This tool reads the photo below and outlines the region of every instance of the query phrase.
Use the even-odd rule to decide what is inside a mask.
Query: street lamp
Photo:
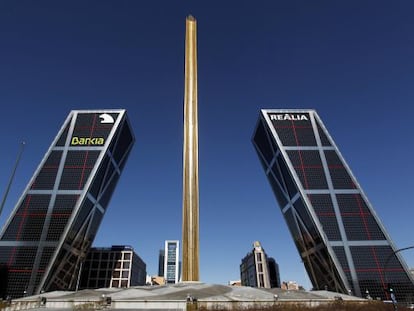
[[[388,281],[387,272],[386,270],[389,262],[392,257],[393,256],[402,251],[410,249],[414,249],[414,244],[413,246],[405,247],[394,251],[390,254],[388,256],[386,260],[384,265],[383,272],[387,286],[388,287],[386,292],[387,298],[388,296],[388,292],[389,290],[390,297],[391,299],[395,310],[397,310],[397,302],[393,288],[388,285],[389,284]]]

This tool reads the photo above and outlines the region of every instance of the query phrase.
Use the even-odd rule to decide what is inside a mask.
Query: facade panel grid
[[[318,134],[320,138],[322,146],[332,146],[332,145],[327,135],[323,130],[321,126],[318,122],[316,122],[316,126],[317,128]]]
[[[345,225],[345,229],[349,240],[386,240],[385,236],[368,207],[361,194],[337,194],[336,196],[339,208],[341,212],[342,218]]]
[[[269,175],[267,176],[269,181],[272,186],[273,193],[274,193],[279,204],[279,206],[282,210],[285,207],[288,202],[288,201],[286,197],[286,190],[282,188],[282,181],[271,174],[267,174]],[[272,170],[272,172],[273,174],[274,170]]]
[[[343,216],[342,218],[348,240],[352,241],[371,240],[383,240],[386,238],[382,232],[375,221],[372,216],[367,218],[364,216]]]
[[[63,170],[62,175],[59,186],[59,190],[78,190],[83,189],[95,164],[100,153],[100,151],[69,151],[67,155]]]
[[[296,171],[304,189],[327,189],[328,187],[321,159],[318,151],[314,150],[308,150],[304,151],[298,150],[288,150],[287,153],[292,164],[292,165]]]
[[[309,201],[311,202],[314,211],[318,219],[322,226],[324,232],[330,241],[337,241],[341,240],[341,236],[334,209],[331,197],[329,194],[308,194]]]
[[[292,176],[291,176],[286,164],[283,160],[281,156],[278,156],[277,159],[278,165],[280,169],[284,184],[289,198],[293,198],[298,192],[298,190],[296,187]]]
[[[364,298],[368,291],[372,297],[379,297],[383,299],[390,299],[388,287],[391,283],[398,301],[408,301],[413,298],[414,288],[413,279],[409,277],[408,269],[401,257],[397,256],[393,244],[338,150],[319,117],[314,110],[262,110],[253,138],[253,143],[284,216],[296,246],[311,280],[314,288],[351,293]],[[273,158],[272,150],[281,150],[271,168],[269,161],[263,161],[262,155],[266,153],[268,158]]]
[[[317,217],[322,227],[325,234],[330,241],[339,241],[342,239],[332,202],[331,196],[328,194],[308,194],[309,201],[310,201]]]
[[[70,113],[34,175],[32,184],[25,190],[0,235],[0,265],[6,269],[7,278],[0,290],[0,296],[15,298],[38,293],[42,290],[71,290],[76,286],[78,273],[82,259],[86,254],[93,241],[106,208],[133,144],[134,139],[125,110],[105,110],[83,111],[74,110]],[[99,170],[106,173],[109,162],[111,166],[111,176],[90,176]],[[114,140],[121,132],[125,134],[120,145]],[[122,163],[111,157],[116,152]],[[43,194],[34,193],[34,190],[42,190]],[[112,146],[112,152],[108,152],[108,145]],[[89,190],[95,189],[93,196]],[[100,184],[97,188],[94,183]],[[105,156],[107,161],[103,163]]]
[[[352,295],[356,294],[355,293],[355,289],[351,272],[351,270],[348,265],[348,262],[344,247],[333,247],[333,251],[335,252],[335,255],[340,264],[345,275],[345,277],[348,282],[348,293]]]
[[[35,240],[39,238],[42,232],[43,224],[50,199],[50,195],[36,195],[29,195],[25,198],[17,209],[15,216],[11,221],[11,224],[7,228],[4,233],[2,240],[13,241],[13,240],[20,241],[25,241]]]
[[[273,123],[273,126],[276,130],[281,141],[283,146],[316,146],[316,141],[309,115],[303,114],[306,119],[301,119],[297,120],[295,116],[292,115],[287,118],[283,115],[270,114],[269,116]]]
[[[62,156],[62,151],[52,151],[46,160],[40,171],[36,177],[32,185],[31,184],[31,189],[36,190],[50,190],[54,188],[55,180],[59,166],[60,161]]]
[[[64,129],[60,135],[56,143],[57,148],[58,147],[62,147],[65,146],[66,141],[68,137],[68,133],[70,128],[70,122],[71,121],[67,120],[66,125]]]
[[[324,151],[329,171],[332,181],[334,189],[356,189],[356,186],[350,174],[347,170],[336,152],[337,151],[329,150]]]

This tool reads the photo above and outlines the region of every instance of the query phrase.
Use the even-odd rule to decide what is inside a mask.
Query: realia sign
[[[296,121],[309,120],[307,115],[303,114],[271,114],[270,117],[271,120],[280,121],[285,121],[287,120],[292,121]]]

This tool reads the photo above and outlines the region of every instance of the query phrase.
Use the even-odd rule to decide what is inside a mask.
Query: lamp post
[[[16,161],[11,175],[5,192],[1,203],[0,206],[0,217],[6,201],[12,182],[14,178],[14,176],[22,154],[24,149],[25,144],[24,140],[21,144],[20,150],[16,159]]]
[[[389,254],[385,262],[383,270],[384,275],[387,286],[388,288],[388,281],[387,272],[386,270],[389,262],[392,257],[393,256],[402,251],[410,249],[414,249],[414,245],[412,246],[410,246],[398,249]],[[388,291],[386,291],[386,295],[388,298],[388,292],[389,290],[390,297],[392,301],[394,308],[394,310],[397,310],[397,302],[393,288],[392,287],[387,289]]]

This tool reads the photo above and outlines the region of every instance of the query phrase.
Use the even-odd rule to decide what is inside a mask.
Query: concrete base
[[[261,289],[246,287],[209,284],[198,282],[183,282],[178,284],[157,286],[141,286],[122,289],[116,288],[110,288],[91,290],[84,290],[73,292],[57,291],[14,300],[10,306],[4,309],[8,311],[33,309],[46,310],[95,310],[99,309],[114,310],[179,310],[196,309],[202,307],[209,310],[220,309],[238,309],[270,306],[278,304],[300,303],[307,306],[316,306],[326,303],[331,303],[336,300],[343,300],[359,302],[366,302],[367,300],[356,297],[325,291],[310,292],[304,291],[288,291],[277,288],[273,289]]]

